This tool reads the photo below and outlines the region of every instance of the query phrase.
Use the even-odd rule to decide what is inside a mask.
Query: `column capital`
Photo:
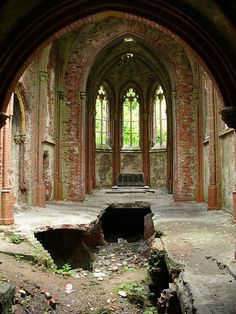
[[[24,144],[26,141],[26,134],[24,133],[16,133],[14,137],[14,140],[16,144]]]
[[[81,101],[85,101],[87,96],[87,93],[82,91],[80,91],[80,99]]]
[[[65,92],[63,91],[59,91],[58,93],[59,97],[59,101],[60,100],[64,101],[65,99]]]
[[[222,117],[222,120],[226,123],[229,128],[234,128],[236,131],[236,106],[232,106],[230,107],[226,107],[222,109],[221,109],[220,113]]]
[[[46,71],[40,70],[39,73],[39,80],[43,82],[46,82],[48,79],[48,72]]]

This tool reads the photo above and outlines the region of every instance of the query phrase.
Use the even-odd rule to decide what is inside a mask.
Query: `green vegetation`
[[[146,285],[144,281],[140,281],[142,282],[132,282],[124,284],[123,285],[119,287],[119,290],[125,291],[127,293],[127,297],[130,302],[137,305],[143,307],[145,303],[146,302],[144,301],[148,299],[148,295]]]
[[[18,244],[17,245],[23,242],[24,240],[24,238],[20,235],[16,234],[12,234],[14,235],[11,235],[9,239],[10,239],[10,242],[14,244]]]
[[[24,256],[16,254],[15,257],[15,259],[18,261],[20,261],[24,260]]]
[[[157,310],[157,308],[153,306],[145,308],[143,314],[154,314],[158,313]]]
[[[33,255],[33,261],[32,263],[46,270],[49,270],[54,272],[56,269],[56,267],[53,261],[49,255],[45,254],[45,253],[44,249],[39,246],[39,247],[34,248]]]
[[[111,314],[113,313],[111,309],[110,308],[105,306],[105,307],[100,308],[94,311],[95,310],[91,311],[88,311],[84,314]]]
[[[66,275],[64,274],[71,276],[72,267],[71,266],[69,263],[65,263],[61,268],[56,270],[56,273],[63,275]]]

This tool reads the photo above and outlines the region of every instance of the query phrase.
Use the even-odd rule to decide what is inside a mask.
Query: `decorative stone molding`
[[[48,79],[48,72],[46,71],[39,71],[39,80],[43,82],[46,82]]]
[[[236,131],[236,106],[232,106],[230,107],[226,107],[222,109],[221,109],[220,113],[222,117],[222,120],[226,123],[229,128],[234,128]]]
[[[7,113],[1,112],[0,113],[0,128],[2,128],[6,123],[7,118],[9,118],[9,115],[5,114]]]
[[[65,95],[64,91],[60,91],[58,92],[59,94],[59,100],[64,101],[65,99]]]
[[[17,133],[16,133],[14,137],[14,140],[16,144],[24,144],[26,141],[26,134],[22,133],[23,134]]]
[[[80,98],[82,102],[86,100],[87,93],[86,92],[82,92],[81,90],[80,94]]]

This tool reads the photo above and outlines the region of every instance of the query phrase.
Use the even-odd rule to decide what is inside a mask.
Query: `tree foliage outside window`
[[[139,149],[140,146],[139,141],[139,132],[140,134],[139,127],[139,97],[136,91],[131,87],[125,92],[125,93],[123,97],[123,148],[126,149]]]
[[[155,148],[165,148],[167,143],[167,123],[166,106],[166,102],[162,87],[158,86],[155,92],[153,108],[153,143]]]
[[[108,110],[108,97],[107,92],[104,85],[101,85],[98,92],[96,100],[96,141],[95,139],[96,144],[96,148],[106,148],[107,145],[108,147],[108,128],[109,130],[108,121],[109,123],[108,118],[109,117]]]

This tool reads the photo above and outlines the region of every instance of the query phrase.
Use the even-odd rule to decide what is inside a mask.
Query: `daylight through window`
[[[109,111],[108,104],[108,97],[107,92],[104,85],[101,85],[98,92],[96,100],[96,148],[104,148],[108,147],[109,121],[109,114],[108,109]]]
[[[125,92],[125,93],[123,97],[123,149],[137,149],[140,147],[139,140],[139,97],[136,91],[131,87]]]
[[[153,140],[154,148],[164,148],[166,147],[167,139],[167,123],[166,106],[166,102],[162,87],[160,86],[159,85],[155,92],[153,108]]]

